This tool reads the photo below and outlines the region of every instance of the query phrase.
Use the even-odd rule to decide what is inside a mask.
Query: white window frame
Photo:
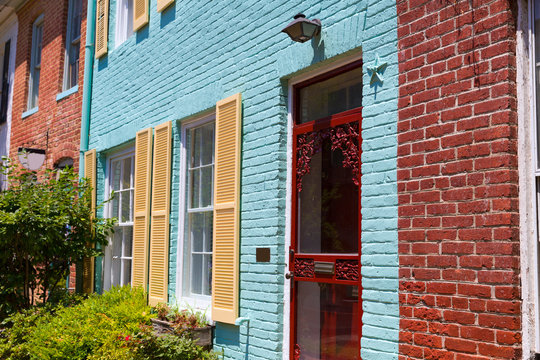
[[[73,79],[71,78],[70,65],[71,55],[70,51],[71,47],[77,46],[79,50],[79,57],[77,61],[80,63],[80,56],[81,34],[81,24],[79,21],[79,35],[75,37],[72,31],[74,27],[72,27],[74,20],[75,3],[78,2],[80,7],[80,13],[81,11],[80,19],[82,19],[82,0],[69,0],[68,9],[68,17],[66,34],[65,49],[64,65],[63,84],[63,92],[74,87],[78,85],[78,72],[75,80],[75,84],[71,84]]]
[[[124,43],[127,39],[133,35],[133,20],[134,4],[134,0],[117,0],[116,17],[115,43],[115,47],[117,47]]]
[[[186,220],[188,199],[186,196],[188,189],[187,173],[188,169],[187,165],[189,149],[187,149],[187,142],[188,132],[192,129],[216,121],[216,115],[213,113],[203,117],[184,122],[182,124],[181,134],[180,161],[180,174],[179,187],[180,191],[179,200],[179,216],[177,245],[177,267],[176,272],[177,276],[176,283],[176,299],[178,307],[184,307],[186,305],[195,310],[204,312],[207,319],[211,320],[211,310],[212,296],[196,295],[191,294],[187,295],[183,293],[185,275],[184,270],[184,248],[185,242],[190,240],[184,237],[185,232],[188,225]],[[214,152],[216,135],[214,131]],[[213,210],[214,195],[213,198],[211,209]]]
[[[34,22],[32,28],[32,35],[31,56],[29,78],[29,83],[27,105],[27,110],[31,110],[37,108],[39,104],[39,75],[38,78],[38,88],[34,89],[33,81],[36,76],[36,72],[41,70],[42,56],[43,39],[44,31],[44,17],[42,13]],[[37,34],[36,29],[41,26],[41,47],[39,56],[40,60],[39,64],[36,63],[38,53],[37,44]],[[36,96],[36,100],[35,105],[32,100],[34,96]]]
[[[131,158],[132,162],[131,167],[132,171],[131,182],[132,189],[134,189],[134,182],[135,150],[133,146],[130,147],[115,153],[107,159],[107,174],[105,180],[105,193],[109,199],[112,189],[111,190],[112,172],[112,164],[116,161],[121,161],[127,158]],[[105,253],[103,259],[103,270],[102,275],[103,291],[107,291],[111,288],[112,278],[111,279],[112,265],[112,254],[114,233],[109,239],[109,244],[105,249]],[[105,213],[107,218],[114,217],[111,213],[112,211],[112,202],[107,202],[105,208]],[[131,252],[132,257],[127,257],[121,256],[120,260],[131,260],[131,270],[130,279],[133,279],[133,248]],[[120,226],[131,226],[133,229],[133,218],[132,221],[124,222]],[[120,282],[121,286],[127,284],[123,284],[123,268],[121,265]],[[133,201],[131,201],[130,206],[133,212]],[[124,253],[123,244],[122,245],[122,254]],[[119,226],[116,222],[115,227]],[[132,240],[132,247],[133,245],[133,238]]]

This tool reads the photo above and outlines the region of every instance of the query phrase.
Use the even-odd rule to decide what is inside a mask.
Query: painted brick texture
[[[51,168],[62,158],[68,157],[73,159],[76,172],[78,167],[80,134],[80,123],[82,100],[82,82],[84,70],[84,46],[86,39],[86,0],[82,1],[81,41],[79,67],[79,91],[57,101],[56,96],[62,92],[68,7],[68,0],[41,0],[27,2],[17,13],[19,28],[17,42],[12,117],[10,156],[16,158],[18,147],[26,147],[46,149],[46,162],[43,167]],[[42,13],[44,17],[43,28],[43,43],[38,105],[39,111],[22,119],[22,115],[27,109],[28,86],[33,23]]]
[[[281,0],[258,1],[206,2],[198,6],[178,0],[163,13],[156,13],[157,0],[150,0],[150,23],[120,45],[115,44],[116,0],[110,1],[108,54],[95,62],[90,132],[90,148],[96,148],[104,160],[122,146],[133,144],[136,131],[173,120],[173,151],[169,285],[169,301],[183,303],[176,290],[181,280],[177,277],[178,250],[182,240],[179,228],[180,197],[184,189],[180,189],[180,131],[183,121],[197,115],[212,112],[217,101],[241,91],[243,100],[241,206],[240,316],[250,318],[249,325],[236,326],[217,323],[214,347],[224,350],[225,359],[276,359],[289,358],[285,348],[288,342],[287,306],[284,294],[290,284],[283,278],[287,267],[287,165],[289,131],[287,123],[288,80],[301,73],[331,64],[345,55],[362,54],[365,65],[372,65],[377,55],[388,64],[382,85],[370,86],[367,71],[364,77],[363,99],[362,208],[362,230],[363,322],[362,359],[398,359],[399,316],[398,290],[397,177],[396,173],[398,75],[396,2],[392,0],[336,0],[293,2]],[[301,10],[309,18],[320,18],[323,24],[321,39],[303,44],[293,43],[286,35],[279,32]],[[271,252],[271,263],[255,263],[256,247],[269,247]],[[99,171],[98,197],[103,199],[106,167],[104,162]]]
[[[519,266],[516,73],[515,5],[509,0],[440,1],[398,0],[399,97],[398,152],[400,319],[400,359],[515,359],[521,356],[521,343]]]

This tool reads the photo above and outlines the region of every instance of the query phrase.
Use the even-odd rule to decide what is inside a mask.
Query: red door
[[[294,155],[292,243],[290,250],[290,264],[288,277],[291,281],[291,360],[333,360],[360,359],[361,320],[362,316],[360,258],[361,230],[360,191],[361,107],[356,107],[361,96],[361,62],[299,85],[295,87],[295,124],[293,129]],[[345,110],[332,114],[332,109]]]

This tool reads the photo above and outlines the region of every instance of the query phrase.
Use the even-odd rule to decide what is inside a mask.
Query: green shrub
[[[148,359],[179,360],[217,360],[217,355],[197,346],[188,337],[170,336],[157,337],[151,332],[150,319],[154,315],[146,304],[146,295],[142,289],[127,286],[113,289],[102,295],[93,294],[83,301],[80,297],[68,297],[62,300],[62,304],[55,307],[50,306],[42,306],[23,311],[9,318],[0,327],[7,326],[0,335],[0,359],[4,360],[69,360],[85,359],[92,360],[104,359],[117,360],[144,360]]]

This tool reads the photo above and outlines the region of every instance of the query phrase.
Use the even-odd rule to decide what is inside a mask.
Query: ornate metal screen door
[[[296,175],[293,181],[293,210],[292,243],[290,250],[290,267],[287,275],[291,283],[291,360],[327,360],[360,359],[361,315],[360,237],[360,203],[361,95],[361,69],[357,63],[295,87],[295,124],[293,130],[294,151],[293,160]]]

